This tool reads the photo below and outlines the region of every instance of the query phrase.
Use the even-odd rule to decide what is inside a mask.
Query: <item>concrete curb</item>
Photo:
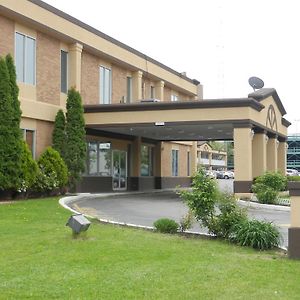
[[[288,206],[275,205],[267,204],[263,204],[255,202],[242,200],[238,200],[238,202],[241,206],[246,207],[248,207],[260,209],[267,209],[279,211],[290,211],[290,207]]]
[[[86,217],[92,219],[96,219],[100,221],[102,223],[106,223],[116,225],[129,227],[154,231],[154,227],[152,226],[147,226],[129,223],[113,221],[114,220],[104,219],[100,218],[89,215],[85,213],[81,213],[70,207],[69,204],[82,199],[87,198],[102,197],[106,197],[118,195],[139,194],[145,194],[145,192],[135,192],[131,193],[126,192],[122,193],[118,193],[96,194],[84,193],[74,196],[70,196],[64,197],[59,199],[59,203],[61,206],[75,214],[82,214]],[[184,231],[183,234],[194,235],[209,237],[214,237],[214,235],[207,233],[203,233],[191,231]],[[151,191],[148,192],[151,193]],[[166,191],[168,190],[163,190]],[[157,191],[160,192],[162,191]],[[177,232],[180,233],[182,232]]]
[[[113,193],[98,194],[84,193],[73,196],[69,196],[65,197],[59,199],[59,204],[66,209],[76,214],[82,214],[86,217],[92,219],[97,219],[102,223],[106,223],[116,225],[142,229],[154,231],[154,226],[147,226],[129,223],[119,222],[107,219],[104,219],[92,216],[85,213],[81,213],[71,208],[69,205],[70,204],[81,199],[88,198],[92,198],[96,197],[98,198],[114,196],[118,195],[139,194],[152,193],[152,191],[147,192],[135,192]],[[278,205],[270,205],[257,203],[249,201],[239,200],[238,199],[238,203],[242,206],[246,207],[263,208],[278,210],[285,211],[289,211],[291,207],[283,207],[285,206],[278,207]],[[214,235],[207,233],[203,233],[190,231],[186,231],[182,234],[195,235],[214,238]],[[277,247],[282,250],[287,251],[287,247],[282,246]],[[158,192],[169,191],[167,190],[159,190]]]

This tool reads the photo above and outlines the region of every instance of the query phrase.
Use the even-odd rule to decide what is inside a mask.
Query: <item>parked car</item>
[[[210,170],[205,170],[205,173],[207,177],[215,179],[216,177],[216,173],[214,171]]]
[[[293,169],[286,169],[286,176],[299,176],[299,172],[297,170]]]
[[[216,174],[216,178],[219,179],[234,179],[234,172],[230,170],[226,170],[228,171],[217,171]]]
[[[218,171],[220,170],[216,171],[216,178],[219,179],[224,179],[224,171]]]

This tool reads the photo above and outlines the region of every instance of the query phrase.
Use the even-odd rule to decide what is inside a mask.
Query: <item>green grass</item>
[[[258,252],[251,249],[238,247],[221,241],[161,234],[140,230],[101,224],[94,222],[84,237],[72,239],[70,228],[64,226],[70,213],[59,206],[56,198],[24,201],[12,204],[0,205],[0,299],[205,299],[299,299],[300,291],[300,262],[287,259],[281,252]]]

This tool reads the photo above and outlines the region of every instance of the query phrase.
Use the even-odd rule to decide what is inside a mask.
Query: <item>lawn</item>
[[[49,199],[21,201],[16,203],[0,205],[0,299],[205,299],[300,299],[300,262],[290,260],[280,252],[258,252],[251,249],[238,247],[221,241],[201,238],[189,238],[173,235],[164,235],[148,231],[100,224],[94,221],[84,238],[72,239],[71,230],[65,225],[70,213],[59,206],[57,197]]]

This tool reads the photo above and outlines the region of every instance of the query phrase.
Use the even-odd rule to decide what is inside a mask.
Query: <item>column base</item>
[[[252,181],[234,181],[234,193],[240,194],[240,193],[244,194],[245,193],[251,193]]]
[[[296,259],[300,259],[300,227],[290,227],[288,230],[288,254],[289,258]]]

